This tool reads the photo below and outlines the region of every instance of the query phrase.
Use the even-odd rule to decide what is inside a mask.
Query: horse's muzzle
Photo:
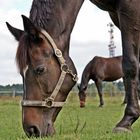
[[[24,127],[24,130],[27,136],[30,137],[40,137],[41,133],[38,127],[34,125],[35,126],[31,125],[33,126]]]
[[[85,107],[85,101],[80,101],[80,106],[81,108]]]
[[[24,127],[24,130],[27,136],[30,137],[37,137],[35,138],[39,137],[52,136],[53,136],[55,132],[55,130],[52,124],[47,124],[45,128],[40,128],[37,126],[33,125]]]

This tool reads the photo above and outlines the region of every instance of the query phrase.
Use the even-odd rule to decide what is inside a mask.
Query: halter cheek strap
[[[31,107],[45,107],[49,108],[54,107],[61,107],[66,103],[64,102],[58,102],[54,101],[64,81],[66,74],[70,74],[72,77],[73,81],[77,82],[78,78],[76,74],[73,74],[72,70],[70,70],[68,66],[65,62],[66,62],[63,56],[62,57],[62,53],[61,50],[58,49],[54,41],[50,35],[44,30],[41,30],[41,32],[46,38],[50,43],[60,64],[61,72],[61,74],[55,88],[52,93],[50,97],[46,98],[45,101],[36,101],[26,100],[22,100],[21,103],[22,106]]]

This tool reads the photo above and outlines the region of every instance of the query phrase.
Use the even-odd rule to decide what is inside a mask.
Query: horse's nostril
[[[32,127],[28,128],[27,133],[28,131],[29,137],[35,136],[33,137],[39,137],[40,136],[40,132],[38,128],[35,126],[30,126]]]
[[[44,72],[45,71],[45,67],[37,67],[34,71],[36,74],[40,74]]]

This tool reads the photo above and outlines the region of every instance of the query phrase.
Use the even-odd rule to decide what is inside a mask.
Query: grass
[[[112,133],[112,130],[117,122],[120,120],[123,114],[124,110],[124,106],[121,106],[122,101],[121,97],[105,97],[105,105],[103,108],[99,108],[98,105],[98,97],[96,98],[88,98],[86,106],[86,108],[79,108],[79,104],[78,97],[73,94],[71,94],[66,104],[59,114],[55,123],[56,134],[52,137],[44,138],[38,138],[38,140],[140,140],[140,124],[139,120],[136,121],[133,126],[133,133],[131,134],[124,133],[122,134],[116,134]],[[13,99],[9,98],[7,99],[1,98],[0,101],[0,140],[29,140],[24,133],[22,128],[21,117],[21,111],[19,105],[19,99]],[[31,138],[30,140],[36,140],[35,138]]]

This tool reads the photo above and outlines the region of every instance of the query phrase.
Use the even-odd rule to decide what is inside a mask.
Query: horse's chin
[[[40,135],[40,137],[47,137],[45,136],[50,137],[51,137],[55,134],[55,130],[53,124],[54,123],[50,123],[46,124],[47,125],[43,128],[42,129]]]
[[[80,107],[83,108],[85,107],[85,101],[80,101]]]
[[[53,136],[55,134],[55,130],[53,125],[52,124],[48,124],[47,127],[46,133],[45,136]]]

